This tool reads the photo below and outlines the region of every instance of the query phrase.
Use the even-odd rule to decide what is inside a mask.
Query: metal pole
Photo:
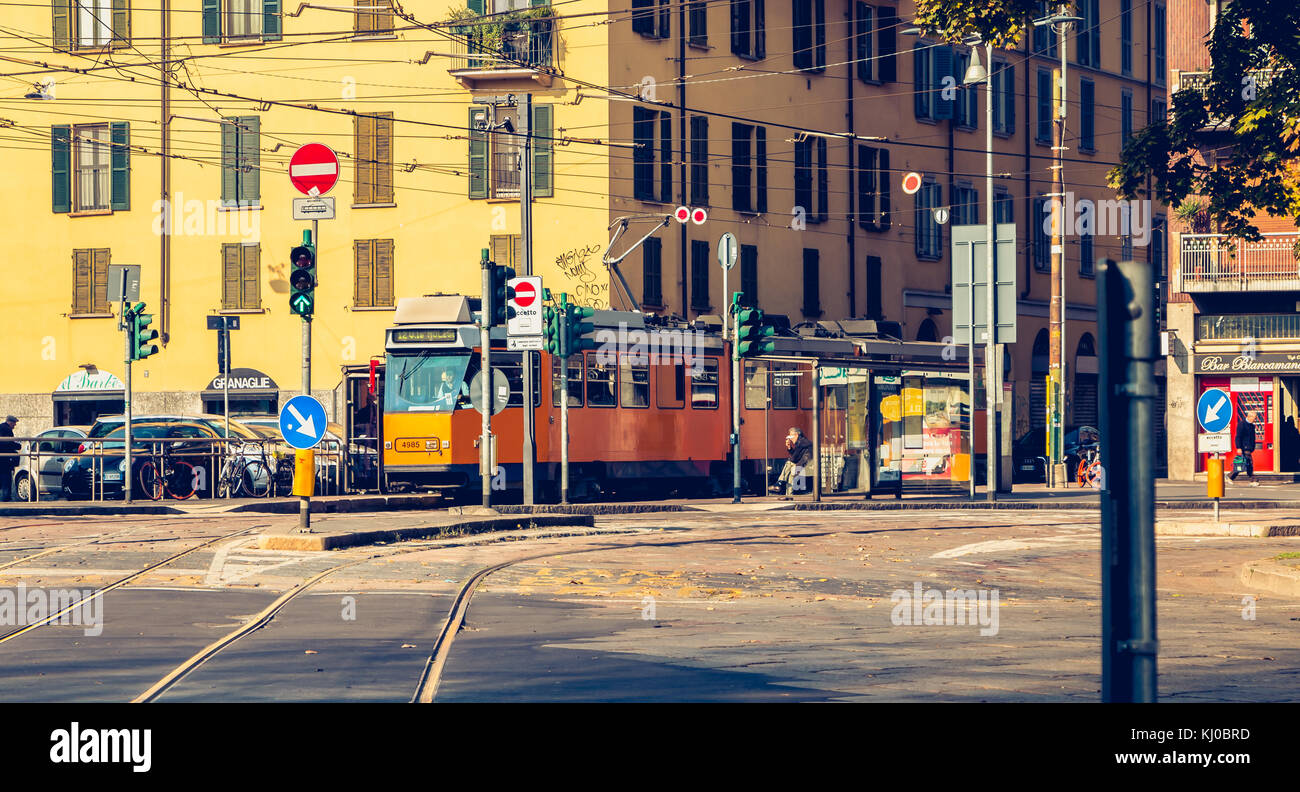
[[[302,320],[302,391],[304,395],[311,396],[311,315],[303,315]],[[310,496],[299,496],[299,528],[304,531],[310,529]],[[316,264],[319,269],[320,247],[318,231],[318,221],[313,219],[310,240],[316,251]],[[313,478],[316,471],[311,471]],[[227,346],[227,355],[229,350]]]
[[[1063,149],[1066,112],[1067,60],[1068,39],[1066,35],[1067,23],[1060,23],[1055,26],[1059,41],[1060,63],[1060,97],[1056,104],[1053,122],[1053,157],[1052,174],[1054,210],[1051,244],[1051,296],[1049,314],[1051,347],[1049,355],[1052,413],[1048,428],[1052,486],[1065,486],[1067,478],[1062,456],[1065,393],[1063,370],[1065,355],[1064,253],[1063,228],[1064,222]]]
[[[974,246],[972,245],[969,260],[968,314],[969,318],[968,349],[968,378],[970,405],[967,428],[969,447],[969,496],[972,501],[976,498],[976,458],[974,446],[974,418],[976,406],[976,385],[974,357],[975,347],[974,337],[975,315],[975,302],[974,297],[975,285]],[[899,486],[901,490],[902,475],[900,466],[899,475]],[[986,395],[986,411],[987,409],[987,393]]]
[[[481,250],[481,275],[482,297],[480,315],[480,369],[482,409],[480,448],[480,469],[482,506],[490,506],[491,495],[490,491],[492,475],[490,445],[491,439],[490,418],[492,405],[490,356],[491,286],[490,250],[485,248]]]
[[[822,494],[821,485],[821,470],[822,466],[821,449],[820,404],[821,398],[819,380],[819,371],[818,364],[814,361],[810,373],[812,380],[813,441],[814,475],[813,489],[815,502],[820,502]]]
[[[218,331],[222,334],[224,342],[222,345],[223,357],[221,364],[223,379],[223,406],[225,421],[225,434],[228,443],[230,436],[229,385],[231,351],[230,347],[232,339],[229,334],[227,317],[222,317],[222,328]]]
[[[1157,694],[1156,567],[1154,532],[1154,447],[1139,439],[1151,437],[1156,391],[1154,368],[1157,353],[1152,269],[1144,262],[1105,260],[1097,270],[1098,326],[1101,339],[1101,437],[1113,439],[1102,444],[1102,565],[1103,607],[1102,643],[1103,702],[1155,702]]]
[[[529,276],[533,275],[532,256],[532,153],[531,135],[532,93],[525,93],[523,109],[519,114],[519,126],[522,137],[520,202],[521,214],[521,243],[523,248],[522,275]],[[535,414],[532,400],[533,386],[532,364],[534,353],[525,350],[522,354],[523,420],[522,476],[523,500],[524,505],[533,505],[535,496],[534,471],[536,450],[535,437]]]
[[[121,329],[125,330],[125,380],[124,384],[125,448],[125,468],[123,472],[124,502],[128,504],[132,503],[132,398],[132,363],[134,351],[131,344],[132,334],[127,323],[133,321],[133,316],[129,313],[125,297],[125,275],[123,281],[123,293]],[[103,476],[102,457],[102,447],[101,450],[101,481]],[[37,485],[39,488],[39,469],[37,475]]]
[[[561,384],[561,504],[567,504],[569,497],[569,408],[568,357],[567,353],[568,335],[568,293],[560,293],[560,340],[562,352],[560,359],[562,369]]]
[[[742,494],[741,449],[740,434],[740,410],[742,366],[739,354],[738,315],[732,325],[732,428],[731,443],[733,459],[733,503],[740,503]],[[731,304],[735,304],[734,295]]]
[[[986,433],[986,499],[990,502],[996,501],[999,475],[998,420],[998,399],[1001,389],[996,379],[998,366],[994,365],[996,359],[996,291],[997,287],[996,238],[994,216],[993,173],[993,53],[991,45],[986,45],[986,172],[985,176],[986,232],[986,262],[987,274],[986,303],[987,331],[985,347]]]

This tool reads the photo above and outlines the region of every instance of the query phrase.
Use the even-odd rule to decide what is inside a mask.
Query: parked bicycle
[[[197,493],[195,466],[191,463],[169,457],[165,444],[160,451],[141,464],[139,471],[139,482],[142,494],[152,500],[161,500],[164,495],[179,500],[193,498]]]
[[[253,443],[245,443],[236,448],[231,448],[223,465],[217,484],[217,494],[221,497],[265,497],[278,479],[268,463],[265,446]]]
[[[1082,447],[1079,452],[1080,458],[1077,470],[1077,477],[1080,487],[1090,486],[1095,489],[1100,489],[1103,475],[1099,445]]]

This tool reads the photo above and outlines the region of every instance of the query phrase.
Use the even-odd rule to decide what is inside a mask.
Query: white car
[[[64,466],[68,459],[76,456],[88,433],[89,427],[79,426],[64,426],[45,430],[36,435],[36,457],[31,456],[31,443],[24,443],[18,465],[14,470],[13,491],[15,500],[30,501],[35,497],[32,468],[38,470],[39,498],[43,500],[60,498],[62,494],[62,479]]]

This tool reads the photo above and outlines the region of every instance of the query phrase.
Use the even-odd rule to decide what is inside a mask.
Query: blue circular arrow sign
[[[291,398],[283,407],[279,416],[279,428],[286,443],[297,449],[309,449],[319,444],[325,432],[327,420],[324,406],[312,396],[299,395]]]
[[[1197,407],[1197,413],[1198,421],[1206,432],[1213,433],[1221,432],[1227,429],[1230,423],[1232,415],[1231,399],[1226,391],[1217,388],[1205,391],[1198,400]]]

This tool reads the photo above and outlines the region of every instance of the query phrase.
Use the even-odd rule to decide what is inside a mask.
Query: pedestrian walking
[[[791,427],[788,432],[785,441],[788,457],[776,484],[772,488],[773,492],[781,495],[783,500],[790,500],[796,481],[802,490],[805,468],[812,460],[812,443],[798,427]]]
[[[14,471],[18,464],[17,453],[21,450],[18,442],[11,440],[0,441],[0,501],[12,501],[13,477]],[[18,418],[10,414],[4,422],[0,424],[0,437],[14,437],[14,428],[18,422]]]
[[[1244,471],[1249,478],[1252,486],[1259,486],[1259,482],[1255,479],[1252,454],[1256,446],[1256,434],[1255,421],[1258,415],[1253,411],[1248,411],[1238,422],[1234,437],[1235,444],[1237,451],[1237,458],[1234,462],[1233,470],[1228,478],[1235,483],[1237,476]]]

